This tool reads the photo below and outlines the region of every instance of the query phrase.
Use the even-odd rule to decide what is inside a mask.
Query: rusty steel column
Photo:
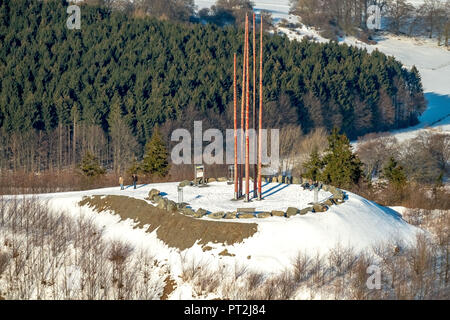
[[[234,55],[234,67],[233,80],[234,112],[234,199],[237,200],[238,198],[238,187],[237,156],[237,150],[238,152],[237,145],[237,98],[236,77],[236,52]]]
[[[241,129],[240,146],[241,152],[239,158],[239,191],[238,198],[241,198],[243,194],[243,174],[244,140],[244,116],[246,89],[245,91],[246,67],[245,69],[246,63],[246,58],[247,44],[245,41],[245,35],[244,37],[244,41],[243,64],[243,68],[242,89],[241,112]]]
[[[263,85],[262,81],[263,75],[263,22],[262,15],[261,14],[261,19],[260,42],[260,88],[259,92],[260,96],[259,101],[259,124],[258,147],[258,200],[262,200],[262,183],[261,179],[262,159],[262,123],[263,101]]]
[[[255,134],[253,142],[254,144],[253,149],[253,153],[256,161],[257,160],[257,151],[258,149],[257,142],[256,119],[256,20],[256,16],[253,11],[253,118],[252,116],[253,122],[253,127]],[[256,198],[257,196],[257,176],[258,172],[257,163],[255,162],[253,166],[253,197]]]
[[[246,15],[246,41],[247,45],[246,60],[246,83],[247,81],[246,88],[246,111],[245,128],[246,132],[245,137],[246,141],[245,142],[246,149],[245,158],[245,175],[246,179],[245,200],[247,203],[250,199],[249,192],[249,148],[249,104],[250,95],[249,90],[249,83],[250,85],[249,76],[249,26],[248,15]]]

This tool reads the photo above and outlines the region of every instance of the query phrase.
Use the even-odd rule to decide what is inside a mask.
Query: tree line
[[[405,34],[411,36],[428,36],[429,38],[436,37],[440,45],[449,46],[450,20],[449,21],[450,12],[450,1],[446,0],[425,0],[421,6],[415,6],[406,0],[291,0],[291,13],[295,14],[300,16],[303,23],[320,28],[323,35],[329,38],[336,38],[337,35],[342,33],[356,35],[363,39],[369,40],[371,32],[367,27],[368,16],[367,11],[370,5],[378,5],[382,11],[383,23],[383,28],[396,34]]]
[[[82,5],[82,30],[67,30],[66,2],[19,0],[0,2],[0,40],[3,45],[0,49],[0,166],[4,169],[36,171],[74,167],[89,150],[108,168],[120,170],[135,157],[140,159],[156,125],[180,127],[191,126],[194,120],[205,120],[205,125],[221,129],[232,127],[232,61],[234,51],[242,57],[243,31],[235,26],[222,27],[185,22],[163,21],[150,16],[130,17],[117,10],[111,10],[104,6]],[[417,118],[426,108],[420,76],[416,68],[407,71],[398,61],[377,51],[371,53],[354,47],[332,43],[322,44],[306,41],[289,41],[286,36],[264,34],[264,84],[265,128],[282,128],[289,125],[300,126],[303,133],[307,133],[317,127],[338,128],[352,138],[374,131],[381,131],[408,126],[417,122]]]
[[[132,17],[139,17],[150,16],[165,21],[189,22],[200,23],[211,23],[221,26],[230,25],[238,25],[243,26],[245,19],[245,14],[250,14],[253,10],[253,2],[249,0],[218,0],[209,8],[203,8],[197,12],[194,0],[137,0],[133,1],[125,0],[84,0],[83,2],[90,5],[102,6],[112,10],[118,11]],[[264,15],[269,18],[268,12],[264,12]]]

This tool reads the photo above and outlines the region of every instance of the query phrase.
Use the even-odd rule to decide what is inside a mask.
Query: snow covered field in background
[[[421,74],[425,96],[428,101],[428,108],[420,118],[417,126],[393,132],[400,141],[415,137],[417,133],[429,127],[446,132],[450,135],[450,51],[438,46],[435,40],[420,38],[411,38],[384,33],[380,33],[376,38],[377,45],[368,45],[352,37],[341,38],[339,42],[367,49],[370,53],[376,49],[388,55],[393,56],[409,68],[415,65]],[[276,24],[282,19],[286,19],[291,22],[297,22],[299,18],[289,14],[290,0],[254,0],[255,10],[258,14],[263,9],[271,12]],[[283,28],[277,28],[291,39],[301,40],[305,36],[312,37],[315,41],[324,42],[329,41],[322,37],[313,29],[303,26],[294,30]],[[216,0],[194,0],[199,9],[209,7],[214,4]],[[418,6],[422,4],[424,0],[409,0],[413,5]]]
[[[289,15],[289,11],[290,7],[289,0],[253,0],[255,12],[258,13],[262,10],[271,12],[273,18],[275,22],[279,22],[282,19],[286,19],[290,21],[297,21],[297,18]],[[194,0],[194,1],[200,11],[203,8],[209,8],[215,4],[216,0]]]

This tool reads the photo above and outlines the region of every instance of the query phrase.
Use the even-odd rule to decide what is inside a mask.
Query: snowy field
[[[277,0],[279,1],[273,0],[253,0],[254,8],[256,13],[258,13],[262,10],[270,12],[275,22],[279,22],[282,19],[286,19],[292,21],[297,20],[297,18],[292,16],[288,14],[290,7],[289,0]],[[199,10],[203,8],[209,8],[215,4],[216,0],[193,0],[197,6]]]
[[[438,47],[436,41],[424,38],[411,38],[393,35],[386,33],[382,33],[376,37],[377,45],[367,45],[352,37],[341,38],[340,42],[366,49],[371,52],[377,49],[387,55],[393,56],[409,68],[415,65],[421,73],[425,96],[428,101],[428,108],[419,119],[420,123],[417,126],[393,132],[399,141],[414,138],[421,130],[426,130],[430,127],[450,133],[450,52],[442,47]],[[263,9],[271,12],[276,24],[282,19],[297,23],[298,18],[289,14],[290,0],[254,0],[255,10],[258,14]],[[320,36],[314,29],[304,26],[294,30],[284,28],[277,28],[293,40],[300,40],[306,36],[312,37],[315,41],[324,42],[328,41]],[[194,0],[199,9],[209,7],[214,4],[216,0]],[[422,0],[407,1],[417,6],[423,4]]]
[[[309,213],[302,216],[298,215],[290,218],[272,217],[265,219],[249,219],[233,220],[233,222],[254,223],[258,225],[258,232],[241,243],[228,246],[218,243],[210,243],[211,251],[203,252],[200,245],[195,245],[183,253],[188,256],[194,255],[197,259],[215,262],[218,258],[218,253],[226,249],[236,257],[220,257],[224,260],[233,263],[237,261],[254,270],[275,273],[290,264],[294,256],[300,251],[306,252],[312,255],[318,252],[324,254],[338,244],[358,251],[370,249],[379,244],[395,243],[407,246],[413,243],[419,229],[406,223],[396,211],[381,206],[352,193],[347,193],[348,198],[344,204],[333,206],[325,213]],[[156,188],[172,200],[177,200],[177,183],[140,185],[135,191],[131,186],[122,192],[119,188],[108,188],[78,192],[71,192],[39,195],[41,199],[46,199],[53,208],[65,210],[75,215],[85,214],[93,218],[105,231],[106,237],[125,240],[140,248],[149,249],[161,260],[168,261],[176,275],[179,271],[179,255],[176,250],[168,247],[156,237],[156,230],[150,234],[141,229],[134,229],[136,223],[130,220],[120,221],[120,217],[111,212],[96,213],[87,207],[79,207],[78,203],[84,196],[103,195],[121,195],[144,200],[151,189]],[[184,201],[192,203],[192,208],[201,207],[208,210],[232,210],[237,207],[253,206],[260,210],[281,209],[291,205],[306,206],[313,198],[313,193],[309,191],[300,191],[300,186],[271,184],[265,186],[263,193],[268,191],[274,194],[266,193],[267,199],[261,202],[245,204],[231,201],[233,186],[218,182],[204,188],[190,187],[185,188]],[[321,198],[327,197],[328,193],[320,193]],[[216,223],[228,223],[231,221],[221,220]],[[273,186],[281,190],[274,193]],[[212,198],[213,193],[218,198]]]

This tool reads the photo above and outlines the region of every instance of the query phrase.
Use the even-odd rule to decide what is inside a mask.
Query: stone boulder
[[[167,208],[168,200],[164,198],[160,197],[162,198],[158,199],[157,204],[157,208],[164,210],[168,209]]]
[[[175,202],[171,200],[167,200],[166,210],[170,212],[174,212],[177,211],[177,206],[176,202]]]
[[[227,212],[224,216],[223,218],[226,219],[236,219],[237,217],[237,212]]]
[[[248,219],[255,218],[255,215],[251,213],[241,213],[243,214],[239,214],[238,218],[241,219]]]
[[[148,198],[151,200],[153,200],[154,197],[159,195],[160,193],[160,191],[156,189],[151,189],[149,193]]]
[[[205,210],[201,208],[200,208],[196,211],[195,216],[195,217],[200,218],[207,214],[207,210]]]
[[[328,210],[328,207],[322,204],[315,204],[313,207],[314,212],[324,212]]]
[[[223,212],[214,212],[216,213],[212,213],[208,215],[206,216],[213,219],[222,219],[224,217],[225,213]]]
[[[286,211],[286,217],[289,217],[297,215],[300,212],[299,209],[298,209],[294,207],[289,207]]]
[[[216,180],[219,182],[226,182],[229,180],[225,177],[220,177]]]
[[[257,214],[257,218],[266,218],[271,217],[271,213],[269,212],[262,212]]]
[[[333,193],[333,199],[338,200],[338,201],[343,202],[345,198],[345,195],[343,191],[339,189],[337,189],[336,192]]]
[[[301,209],[299,214],[302,215],[304,215],[308,213],[308,212],[312,212],[313,208],[314,207],[309,207]]]
[[[187,207],[188,205],[188,203],[183,202],[181,203],[177,203],[176,206],[178,210],[180,210]]]
[[[186,208],[182,208],[181,211],[184,215],[189,216],[193,216],[195,215],[195,211],[191,208],[190,208],[184,207]]]
[[[209,178],[208,181],[208,183],[214,182],[218,181],[214,178]]]
[[[272,212],[271,210],[271,215],[274,216],[281,217],[285,217],[285,213],[284,211],[274,210]]]
[[[328,191],[332,193],[333,195],[337,192],[337,188],[333,186],[329,185],[328,187]]]
[[[179,187],[183,187],[192,185],[191,181],[187,180],[183,180],[185,181],[181,181],[179,184]]]

